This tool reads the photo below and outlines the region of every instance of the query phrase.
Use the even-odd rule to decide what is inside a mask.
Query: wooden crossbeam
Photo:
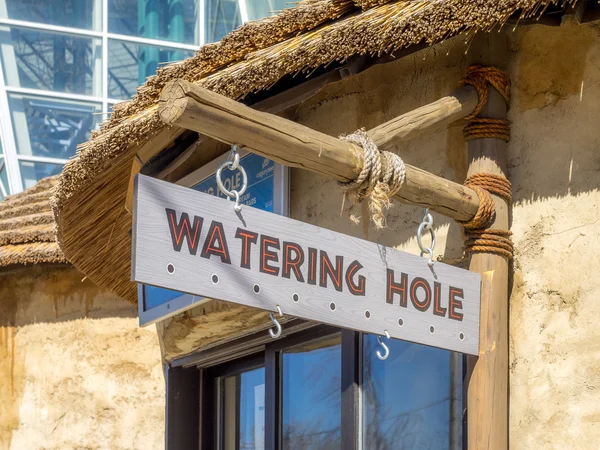
[[[362,168],[362,150],[357,146],[280,117],[258,111],[186,81],[178,80],[166,84],[159,101],[159,115],[164,123],[188,129],[229,144],[234,144],[288,166],[307,169],[342,182],[354,180]],[[409,139],[435,127],[450,123],[472,112],[478,100],[476,91],[470,85],[457,90],[452,95],[398,117],[369,131],[369,135],[379,147],[386,148],[403,139]],[[478,197],[473,190],[410,165],[406,165],[406,182],[395,197],[404,202],[430,208],[451,218],[462,221],[471,219],[477,212],[479,205]]]

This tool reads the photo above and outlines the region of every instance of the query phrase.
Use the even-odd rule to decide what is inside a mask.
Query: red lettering
[[[202,250],[201,257],[209,259],[213,255],[220,257],[222,263],[231,264],[227,243],[222,223],[213,220]]]
[[[275,267],[268,264],[269,261],[278,262],[279,258],[277,253],[270,250],[269,248],[273,247],[278,250],[280,249],[280,243],[279,239],[264,235],[261,235],[261,257],[260,272],[266,273],[277,276],[279,273],[279,267]]]
[[[394,281],[394,270],[390,269],[387,269],[387,281],[386,298],[386,302],[393,305],[393,298],[394,294],[400,294],[400,307],[407,307],[407,293],[408,275],[405,273],[401,273],[401,280],[399,284]]]
[[[293,271],[296,277],[299,282],[304,282],[304,278],[299,267],[304,263],[304,253],[302,249],[298,244],[284,241],[282,245],[283,257],[282,277],[291,278],[291,272]],[[291,256],[295,253],[294,257]]]
[[[431,303],[431,288],[428,282],[423,278],[417,277],[413,279],[411,284],[410,295],[413,306],[418,310],[424,313],[428,309]],[[425,293],[425,297],[421,302],[418,298],[417,291],[420,287]]]
[[[464,293],[463,289],[456,288],[454,287],[450,287],[449,294],[449,318],[454,319],[452,320],[462,321],[463,317],[463,313],[456,312],[456,309],[462,309],[462,301],[457,299],[464,299]]]
[[[447,310],[447,308],[443,308],[441,305],[441,284],[438,282],[434,282],[434,307],[433,314],[436,315],[440,316],[445,317]]]
[[[258,234],[239,228],[237,228],[235,237],[242,240],[241,255],[240,267],[250,269],[251,267],[251,244],[256,244],[258,239]]]
[[[185,239],[187,242],[188,248],[190,255],[196,255],[197,251],[200,234],[203,222],[203,217],[194,216],[194,221],[191,227],[188,213],[182,213],[180,221],[176,224],[176,212],[172,209],[166,208],[167,217],[174,251],[180,252]]]
[[[358,284],[355,284],[353,280],[354,274],[364,267],[355,259],[348,267],[346,274],[346,281],[349,292],[356,296],[366,296],[366,278],[360,274],[358,277]]]

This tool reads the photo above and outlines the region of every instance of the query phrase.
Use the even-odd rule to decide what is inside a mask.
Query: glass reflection
[[[47,177],[59,174],[62,170],[63,166],[62,164],[53,164],[25,161],[19,161],[20,168],[23,185],[23,189],[26,189],[35,185],[39,181]]]
[[[99,121],[100,116],[95,114],[101,110],[101,105],[82,102],[67,101],[43,97],[15,94],[9,94],[9,103],[13,124],[17,152],[22,155],[67,159],[75,155],[77,145],[88,140],[91,131]]]
[[[223,450],[263,450],[265,439],[265,372],[263,367],[231,376],[222,379],[223,425],[222,446]]]
[[[0,156],[0,200],[4,200],[9,194],[8,181],[5,165],[5,162],[4,157]]]
[[[172,41],[180,43],[193,44],[199,44],[196,31],[198,0],[108,0],[108,32],[120,34]]]
[[[92,29],[101,30],[101,0],[4,0],[5,7],[0,9],[0,13],[3,18],[7,18],[75,28]]]
[[[242,3],[236,0],[206,0],[206,10],[205,15],[206,19],[205,26],[205,42],[209,43],[218,41],[242,24],[242,20],[240,6]]]
[[[461,388],[461,363],[460,356],[447,351],[396,340],[391,340],[386,343],[390,349],[390,357],[382,362],[375,356],[379,345],[375,335],[366,335],[363,339],[364,350],[362,392],[363,416],[363,448],[376,450],[443,449],[459,449],[461,424],[460,412]]]
[[[290,349],[282,353],[282,448],[286,450],[329,450],[341,448],[341,336],[336,336],[308,343]]]
[[[183,60],[194,55],[193,52],[156,47],[113,40],[109,40],[108,49],[109,56],[108,61],[108,97],[115,99],[128,99],[135,95],[137,87],[145,82],[146,78],[155,74],[158,67],[164,63]]]
[[[101,96],[101,41],[96,39],[24,29],[13,27],[0,34],[1,53],[0,53],[5,79],[8,86],[22,87],[49,91]]]

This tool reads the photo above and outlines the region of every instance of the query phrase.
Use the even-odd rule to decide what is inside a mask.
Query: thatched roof
[[[386,0],[305,0],[294,7],[276,16],[245,24],[218,43],[206,45],[188,60],[161,68],[155,76],[149,78],[132,100],[119,104],[112,115],[80,150],[79,156],[67,164],[61,176],[53,203],[58,229],[58,239],[68,259],[98,285],[103,286],[132,301],[136,298],[135,286],[130,280],[130,238],[131,218],[125,209],[126,194],[133,161],[138,147],[146,142],[161,142],[166,131],[157,114],[157,99],[167,81],[182,78],[234,99],[241,99],[252,93],[267,89],[287,75],[310,71],[335,61],[344,61],[355,55],[375,55],[389,54],[415,44],[439,42],[461,33],[471,36],[477,32],[487,32],[502,25],[514,14],[520,12],[522,18],[542,14],[548,5],[574,3],[569,0],[413,0],[390,2]]]
[[[31,188],[20,193],[10,196],[0,204],[0,270],[9,266],[44,263],[56,263],[67,262],[56,241],[55,225],[50,203],[50,196],[58,180],[56,176],[42,180]]]

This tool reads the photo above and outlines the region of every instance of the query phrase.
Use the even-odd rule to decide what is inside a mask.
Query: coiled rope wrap
[[[385,151],[380,151],[376,145],[368,136],[364,129],[360,129],[351,134],[340,136],[340,139],[350,142],[359,146],[363,149],[363,166],[360,174],[355,180],[344,183],[338,183],[345,191],[344,196],[350,200],[353,205],[361,203],[364,199],[369,198],[369,210],[372,220],[376,227],[380,229],[385,227],[385,216],[384,211],[392,207],[391,199],[400,189],[405,181],[406,171],[404,163],[398,155]],[[356,222],[359,220],[355,216],[351,216],[352,220]]]
[[[513,245],[510,231],[486,228],[493,222],[495,215],[495,205],[490,193],[504,199],[508,204],[512,204],[512,189],[510,181],[503,176],[487,173],[477,173],[468,177],[464,184],[475,191],[481,203],[476,214],[470,221],[460,222],[465,229],[466,240],[465,245],[465,254],[479,253],[484,252],[499,255],[509,259],[513,259]],[[489,94],[489,84],[497,89],[509,105],[510,101],[510,79],[501,69],[476,65],[469,68],[465,77],[458,86],[471,85],[478,91],[479,101],[474,111],[466,118],[469,122],[463,131],[466,140],[490,138],[500,139],[508,142],[510,138],[510,125],[507,120],[476,117],[481,113],[487,102]]]
[[[479,101],[475,109],[466,119],[469,123],[463,130],[464,138],[468,140],[483,138],[495,138],[505,140],[507,143],[510,139],[510,125],[508,120],[476,117],[481,113],[487,102],[489,95],[489,85],[492,85],[504,98],[507,104],[510,104],[510,79],[504,72],[497,68],[478,65],[474,65],[469,67],[465,76],[459,83],[459,87],[466,85],[472,85],[478,93]]]

